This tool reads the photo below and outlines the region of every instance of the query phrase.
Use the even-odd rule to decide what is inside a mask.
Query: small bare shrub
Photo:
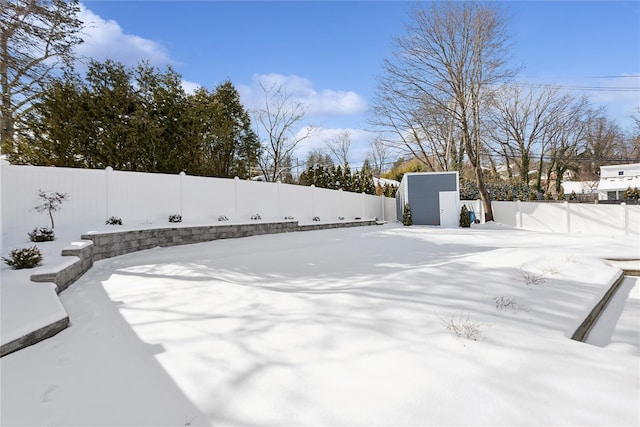
[[[531,272],[526,271],[521,269],[520,271],[521,275],[527,286],[536,285],[542,285],[546,283],[546,280],[542,274],[538,274]]]
[[[482,325],[478,323],[471,321],[469,314],[464,315],[464,312],[455,313],[449,320],[439,317],[443,326],[450,332],[459,338],[475,341],[480,341],[484,339],[480,329]]]
[[[548,264],[543,270],[544,272],[552,275],[556,275],[560,273],[560,270],[558,266],[554,264]]]
[[[514,297],[509,297],[502,296],[494,298],[496,309],[504,311],[510,311],[515,314],[521,310],[529,311],[525,307],[519,304]]]

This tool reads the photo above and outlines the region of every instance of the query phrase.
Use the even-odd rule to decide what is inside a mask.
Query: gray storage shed
[[[457,171],[447,172],[405,173],[396,194],[397,220],[402,221],[404,205],[408,203],[411,209],[413,224],[420,225],[438,225],[448,227],[457,227],[459,223],[460,206],[459,195],[459,176]]]

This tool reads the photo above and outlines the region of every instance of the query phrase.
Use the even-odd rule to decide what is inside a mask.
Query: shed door
[[[441,191],[439,194],[440,220],[440,225],[444,227],[458,227],[459,223],[459,211],[458,213],[459,199],[458,192],[454,191]]]

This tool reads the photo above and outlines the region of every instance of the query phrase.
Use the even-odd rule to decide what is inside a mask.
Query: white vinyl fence
[[[248,221],[256,213],[264,220],[281,220],[285,217],[293,217],[301,222],[308,222],[317,216],[323,221],[338,221],[339,216],[349,220],[356,218],[395,221],[395,199],[363,194],[286,184],[189,176],[181,173],[176,175],[115,171],[110,168],[99,170],[11,165],[3,161],[1,168],[1,222],[3,228],[45,226],[49,224],[48,215],[37,212],[34,207],[39,204],[38,190],[67,193],[69,198],[54,215],[56,226],[77,225],[96,226],[112,216],[121,217],[125,225],[167,225],[169,215],[181,214],[185,223],[216,223],[219,216],[225,216],[232,221]]]
[[[119,216],[126,225],[167,225],[169,215],[180,214],[187,224],[215,224],[219,216],[226,216],[232,221],[247,221],[258,213],[263,220],[281,220],[289,216],[301,222],[310,222],[316,215],[323,221],[338,221],[339,216],[349,220],[356,218],[396,221],[395,199],[377,196],[287,184],[189,176],[184,174],[156,174],[116,171],[110,168],[99,170],[11,165],[1,161],[0,174],[1,201],[0,220],[3,230],[16,227],[30,228],[49,225],[49,217],[33,208],[41,202],[37,195],[39,190],[67,193],[70,197],[54,215],[56,226],[96,227],[112,216]],[[537,231],[556,232],[640,235],[640,205],[617,205],[535,202],[493,202],[492,204],[495,222],[519,228]],[[474,200],[461,202],[474,212],[477,218],[483,219],[481,202]]]
[[[492,206],[495,222],[519,228],[536,231],[593,234],[640,235],[640,205],[629,205],[623,204],[615,205],[557,202],[493,201]],[[462,201],[467,207],[482,215],[480,201]]]

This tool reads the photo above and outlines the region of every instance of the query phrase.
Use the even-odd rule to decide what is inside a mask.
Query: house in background
[[[629,164],[605,166],[600,166],[600,179],[597,190],[599,200],[624,200],[624,192],[629,188],[640,188],[640,162],[633,164]]]
[[[563,189],[563,193],[567,198],[575,194],[575,199],[582,202],[586,202],[588,201],[592,202],[598,199],[598,195],[597,188],[600,181],[563,181],[561,185]]]
[[[406,173],[403,177],[396,193],[396,199],[397,219],[402,220],[404,205],[409,203],[413,224],[420,225],[437,225],[447,227],[458,227],[460,215],[459,177],[457,171],[451,172],[440,172]]]

